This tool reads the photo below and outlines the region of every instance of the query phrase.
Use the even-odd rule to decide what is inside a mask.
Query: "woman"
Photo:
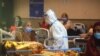
[[[36,36],[34,29],[33,31],[31,22],[27,22],[24,28],[24,30],[22,34],[23,40],[26,41],[35,41],[35,34]]]
[[[63,13],[61,16],[61,19],[58,20],[64,21],[61,23],[65,24],[69,21],[70,21],[68,18],[68,17],[67,13]]]
[[[93,34],[87,42],[86,51],[86,56],[100,56],[100,22],[96,22],[93,27]]]
[[[74,26],[72,21],[68,19],[68,17],[67,13],[63,13],[61,16],[60,20],[59,18],[58,20],[63,24],[67,31],[69,37],[70,36],[76,36],[81,34],[81,31],[80,30],[75,28],[75,30],[73,26]]]

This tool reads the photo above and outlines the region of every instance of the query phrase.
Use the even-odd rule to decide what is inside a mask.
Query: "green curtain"
[[[0,0],[0,27],[2,28],[6,26],[8,28],[14,23],[13,10],[13,0]]]

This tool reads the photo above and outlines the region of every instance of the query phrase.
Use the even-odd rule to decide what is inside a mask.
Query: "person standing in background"
[[[63,24],[62,24],[58,21],[56,16],[53,10],[49,9],[51,10],[48,10],[46,13],[46,17],[48,17],[44,20],[50,25],[51,25],[50,30],[50,37],[55,39],[56,40],[56,44],[54,44],[54,46],[59,45],[61,47],[57,48],[55,47],[54,49],[66,50],[65,51],[68,49],[69,49],[68,40],[67,30],[65,28]]]
[[[49,23],[48,25],[45,21],[45,17],[46,19],[45,14],[42,19],[42,21],[43,22],[39,23],[39,26],[42,28],[49,29]]]
[[[65,24],[69,21],[70,21],[68,18],[68,17],[67,13],[63,13],[61,16],[61,18],[57,20],[61,20],[59,21],[63,24]]]

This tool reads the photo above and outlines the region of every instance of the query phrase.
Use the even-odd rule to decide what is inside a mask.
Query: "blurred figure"
[[[21,27],[22,25],[22,18],[20,16],[16,16],[15,19],[15,26],[17,27]]]
[[[75,36],[81,34],[80,30],[73,27],[74,26],[72,22],[72,21],[69,20],[68,17],[67,13],[63,13],[61,16],[60,20],[59,18],[58,20],[63,24],[67,31],[69,37],[70,36]]]
[[[80,34],[80,36],[81,38],[85,38],[87,41],[93,34],[93,26],[92,26],[88,29],[87,33]]]
[[[49,29],[49,24],[46,23],[45,20],[46,17],[44,15],[43,18],[42,23],[39,23],[39,26],[43,28]]]
[[[33,31],[31,22],[27,22],[24,27],[24,30],[22,36],[22,40],[27,41],[35,41],[35,34],[36,36],[34,29]]]
[[[63,50],[67,50],[69,48],[68,43],[68,37],[67,32],[64,26],[62,25],[64,24],[62,24],[58,21],[56,16],[54,12],[55,11],[49,10],[46,12],[47,18],[45,19],[48,24],[51,25],[50,30],[50,37],[55,39],[56,40],[56,44],[54,44],[54,46],[59,45],[60,47],[58,49]],[[57,49],[56,47],[53,49]]]
[[[16,26],[14,25],[13,24],[10,28],[11,33],[12,31],[16,31]]]
[[[93,26],[91,26],[88,31],[88,35],[91,35],[89,36],[93,35]]]
[[[67,13],[63,13],[61,16],[61,18],[57,20],[61,20],[59,21],[63,24],[65,24],[69,21],[70,21],[68,18],[68,17]]]
[[[100,56],[100,22],[96,22],[93,27],[93,34],[87,42],[86,51],[86,56]]]
[[[16,36],[15,37],[16,34],[16,30],[17,30],[15,25],[12,25],[10,28],[10,33],[14,35],[15,38]]]
[[[35,40],[35,31],[33,31],[31,22],[27,22],[24,28],[24,32],[22,33],[24,33],[24,37],[27,37],[23,40],[29,40],[27,41]]]
[[[32,30],[32,26],[31,22],[27,22],[24,28],[25,28],[24,31],[28,33],[30,33]]]
[[[68,36],[76,36],[81,34],[80,30],[73,27],[74,26],[72,22],[73,21],[69,21],[65,24],[64,25],[68,33]]]

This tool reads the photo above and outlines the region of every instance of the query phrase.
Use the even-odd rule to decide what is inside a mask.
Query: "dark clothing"
[[[71,29],[67,29],[68,36],[76,36],[82,33],[81,32],[81,31],[77,29],[78,30]]]
[[[6,47],[5,49],[4,44],[0,43],[0,56],[6,56],[7,52],[6,54]]]
[[[96,30],[96,27],[99,26],[100,26],[100,22],[96,22],[93,27],[93,36],[91,36],[89,40],[87,42],[86,49],[86,53],[85,51],[86,56],[100,56],[100,39],[96,39],[95,35],[94,34],[100,30]],[[99,37],[100,37],[100,36],[99,35]]]
[[[86,49],[86,53],[85,51],[86,56],[100,56],[100,49],[98,49],[96,43],[95,45],[95,40],[92,38],[90,38],[87,42],[87,43],[86,47],[87,45]]]
[[[16,40],[19,41],[36,41],[36,36],[35,38],[36,34],[34,30],[30,31],[32,32],[24,32],[26,31],[18,32],[16,34]]]

